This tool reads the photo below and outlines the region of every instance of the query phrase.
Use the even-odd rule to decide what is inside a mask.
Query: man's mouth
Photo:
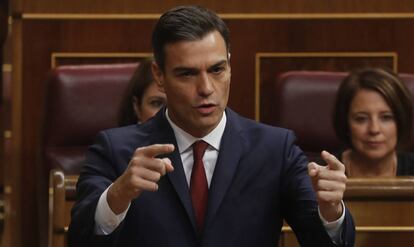
[[[196,108],[199,113],[203,115],[208,115],[215,111],[216,107],[216,105],[214,104],[202,104],[196,107]]]

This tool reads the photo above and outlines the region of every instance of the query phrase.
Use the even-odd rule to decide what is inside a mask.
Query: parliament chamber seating
[[[334,107],[336,92],[342,80],[348,74],[344,72],[310,71],[290,71],[281,74],[276,80],[275,85],[275,94],[274,101],[276,125],[291,129],[295,132],[298,144],[308,156],[310,160],[317,160],[323,148],[329,151],[336,151],[340,149],[341,145],[335,134],[332,122],[332,112]],[[404,81],[414,96],[414,74],[399,74],[400,78]],[[409,149],[414,151],[414,135],[410,142]]]
[[[291,129],[295,132],[299,146],[304,150],[311,160],[313,160],[318,157],[322,147],[328,150],[335,150],[341,145],[335,135],[331,122],[331,113],[335,99],[335,94],[341,81],[347,74],[341,72],[309,71],[291,71],[280,74],[275,83],[275,95],[274,100],[276,125]]]
[[[319,160],[319,156],[322,149],[333,151],[340,149],[340,143],[335,134],[331,121],[336,92],[342,79],[347,75],[343,72],[305,71],[291,71],[281,74],[275,81],[275,101],[277,125],[294,130],[297,136],[298,145],[304,150],[310,160]],[[344,197],[345,203],[353,214],[357,229],[356,246],[366,247],[373,246],[383,247],[394,246],[405,246],[409,243],[414,241],[414,186],[414,177],[398,178],[349,179]],[[288,247],[299,246],[289,226],[284,226],[282,231],[281,246]],[[405,82],[412,94],[414,95],[414,74],[400,74],[401,79]],[[414,138],[411,138],[409,150],[414,151]]]
[[[70,220],[70,210],[75,199],[76,183],[87,148],[92,144],[97,133],[101,130],[117,126],[118,113],[124,92],[133,73],[138,65],[136,62],[128,64],[82,65],[61,66],[52,70],[47,81],[47,97],[45,106],[42,151],[44,175],[50,172],[49,189],[49,246],[58,247],[66,245],[66,238],[67,227]]]
[[[44,134],[44,153],[46,168],[50,169],[55,168],[60,168],[67,174],[79,174],[81,162],[88,146],[92,144],[97,133],[101,130],[117,126],[117,122],[118,112],[124,91],[137,65],[137,64],[113,64],[109,65],[92,65],[62,66],[53,70],[48,81],[48,94],[45,113]]]

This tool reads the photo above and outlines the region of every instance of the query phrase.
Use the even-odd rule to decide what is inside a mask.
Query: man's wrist
[[[113,232],[124,219],[129,208],[130,204],[129,203],[127,209],[119,214],[115,214],[109,206],[107,200],[108,192],[112,185],[104,191],[99,199],[95,213],[95,233],[99,235],[107,235]]]
[[[322,218],[328,222],[332,222],[337,220],[340,218],[344,211],[344,209],[342,201],[340,203],[334,204],[330,203],[324,204],[320,204],[319,207],[320,214]]]
[[[318,210],[319,216],[324,224],[329,224],[329,223],[338,221],[339,219],[344,217],[345,211],[345,205],[343,201],[342,201],[337,205],[333,205],[331,204],[329,209],[329,205],[323,205],[319,205]]]
[[[127,197],[122,195],[122,190],[117,189],[117,185],[115,183],[108,189],[106,198],[109,206],[113,213],[117,215],[125,211],[128,207],[130,203],[130,199],[126,199]]]

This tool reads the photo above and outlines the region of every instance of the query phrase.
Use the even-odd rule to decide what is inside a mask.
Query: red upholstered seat
[[[49,220],[48,224],[49,246],[55,246],[62,247],[66,246],[66,233],[70,218],[70,211],[75,199],[75,187],[85,155],[87,149],[93,142],[97,133],[101,130],[117,126],[119,110],[122,98],[130,79],[138,64],[111,64],[107,65],[86,65],[62,66],[52,70],[48,80],[48,90],[44,116],[43,144],[41,148],[43,161],[42,166],[44,176],[39,179],[39,186],[40,190],[39,199],[42,203],[46,201],[48,175],[51,170],[49,190]],[[47,218],[46,205],[41,205],[39,213],[41,219]]]
[[[125,89],[133,73],[138,64],[110,64],[108,65],[85,65],[63,66],[57,68],[53,70],[49,77],[48,84],[48,94],[45,114],[43,151],[45,167],[48,171],[53,168],[60,168],[67,174],[78,174],[80,170],[80,166],[84,157],[87,147],[92,144],[97,133],[102,130],[107,128],[116,127],[117,123],[118,112]]]

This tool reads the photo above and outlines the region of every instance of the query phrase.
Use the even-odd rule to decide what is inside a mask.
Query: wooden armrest
[[[352,178],[348,179],[347,188],[345,192],[344,199],[347,200],[359,200],[363,199],[370,200],[410,200],[414,199],[414,177],[399,177],[397,178]]]
[[[52,170],[50,174],[49,197],[49,246],[65,246],[66,234],[68,230],[68,226],[70,219],[70,210],[72,206],[76,199],[76,184],[79,176],[73,175],[65,176],[64,172],[60,170]]]

